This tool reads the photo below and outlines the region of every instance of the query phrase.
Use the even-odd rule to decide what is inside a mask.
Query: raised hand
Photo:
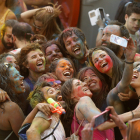
[[[7,98],[10,102],[11,100],[6,91],[5,91],[0,88],[0,102],[3,102],[7,100]]]

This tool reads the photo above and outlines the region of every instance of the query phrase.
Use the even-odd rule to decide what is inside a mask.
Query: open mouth
[[[136,75],[135,73],[132,78],[133,79],[137,79],[138,77],[137,73]]]
[[[80,47],[75,47],[73,50],[73,51],[75,54],[79,54],[81,52]]]
[[[90,87],[97,85],[95,84],[97,83],[93,83],[93,82],[87,85]]]
[[[102,64],[101,67],[102,68],[106,66],[107,66],[108,63],[106,62]]]
[[[39,61],[38,63],[37,61],[37,66],[43,66],[43,61]]]
[[[62,74],[66,77],[70,77],[71,75],[72,74],[68,71],[67,71]]]
[[[23,88],[25,88],[24,84],[23,83],[23,82],[19,85]]]
[[[55,58],[51,61],[55,61],[59,59],[60,58]]]

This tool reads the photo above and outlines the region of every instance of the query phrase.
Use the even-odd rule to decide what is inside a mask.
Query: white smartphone
[[[96,10],[92,10],[88,12],[88,13],[90,20],[92,26],[96,25],[96,23],[98,20],[98,16],[100,16],[103,21],[104,16],[105,18],[105,13],[103,8],[101,7],[97,8]]]
[[[128,47],[127,46],[128,41],[125,39],[121,37],[117,36],[113,34],[112,34],[110,38],[110,42],[117,45],[124,47]]]

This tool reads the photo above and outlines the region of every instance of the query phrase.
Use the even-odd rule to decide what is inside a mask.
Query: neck
[[[29,76],[28,76],[30,80],[34,83],[38,80],[39,77],[44,74],[43,72],[37,73],[38,72],[29,71]]]
[[[136,92],[138,96],[139,97],[140,97],[140,86],[139,88],[135,88]],[[139,100],[140,100],[140,99],[139,99]]]
[[[130,34],[135,35],[135,32],[134,32],[130,30],[129,29],[126,23],[124,24],[126,25],[124,25],[127,29]]]
[[[87,59],[89,53],[87,49],[86,50],[84,57],[78,61],[82,64],[85,63],[85,62]]]
[[[112,77],[112,68],[105,74],[108,75],[111,79]]]
[[[29,44],[31,43],[25,40],[21,41],[16,40],[15,43],[15,44],[17,48],[21,48],[21,49],[28,45]]]
[[[5,9],[7,9],[6,5],[5,7],[5,2],[3,2],[0,6],[0,13],[3,13]]]

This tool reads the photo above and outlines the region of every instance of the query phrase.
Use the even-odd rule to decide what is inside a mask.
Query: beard
[[[6,43],[6,41],[4,40],[4,38],[2,38],[2,43],[6,49],[11,49],[14,48],[14,43]],[[8,45],[8,44],[10,44]],[[10,46],[9,45],[10,45]]]

